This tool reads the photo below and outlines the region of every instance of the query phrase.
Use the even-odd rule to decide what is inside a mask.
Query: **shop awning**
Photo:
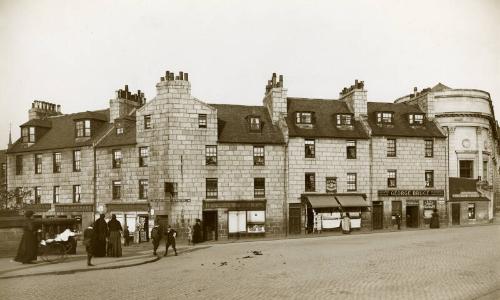
[[[336,198],[342,207],[346,208],[347,207],[369,207],[369,205],[362,195],[337,195]]]
[[[303,197],[309,202],[309,203],[312,208],[336,208],[340,206],[336,200],[334,195],[307,195]]]

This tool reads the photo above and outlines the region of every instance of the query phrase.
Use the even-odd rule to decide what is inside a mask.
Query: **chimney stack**
[[[61,107],[60,105],[56,105],[52,103],[47,102],[38,100],[34,100],[31,108],[29,111],[29,120],[36,119],[43,119],[52,116],[61,115]]]

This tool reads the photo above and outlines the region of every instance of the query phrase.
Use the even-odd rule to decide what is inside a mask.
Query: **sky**
[[[289,97],[337,98],[341,89],[354,83],[355,79],[364,80],[369,101],[392,101],[411,92],[415,86],[421,90],[441,82],[453,88],[472,88],[488,91],[493,101],[496,117],[500,120],[500,1],[294,1],[188,1],[46,1],[0,0],[0,148],[6,148],[10,123],[14,140],[20,136],[19,125],[28,120],[28,111],[33,100],[42,100],[61,105],[63,114],[108,108],[115,91],[128,84],[131,90],[144,90],[148,101],[155,96],[155,85],[166,70],[188,72],[194,97],[209,103],[227,103],[249,105],[261,105],[267,81],[273,72],[283,75]]]

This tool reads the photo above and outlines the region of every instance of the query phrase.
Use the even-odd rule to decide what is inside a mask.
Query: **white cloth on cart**
[[[66,229],[66,230],[59,234],[53,239],[49,239],[43,240],[40,242],[42,245],[46,245],[47,243],[58,242],[64,241],[64,242],[68,241],[69,237],[74,236],[77,234],[69,229]]]

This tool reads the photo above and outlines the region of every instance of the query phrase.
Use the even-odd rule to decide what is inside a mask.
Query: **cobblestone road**
[[[175,257],[169,257],[152,264],[109,271],[99,271],[65,275],[52,275],[0,280],[0,299],[325,299],[496,299],[500,294],[500,225],[413,231],[286,240],[252,242],[214,245],[210,248]],[[255,255],[252,250],[261,251],[263,255]]]

